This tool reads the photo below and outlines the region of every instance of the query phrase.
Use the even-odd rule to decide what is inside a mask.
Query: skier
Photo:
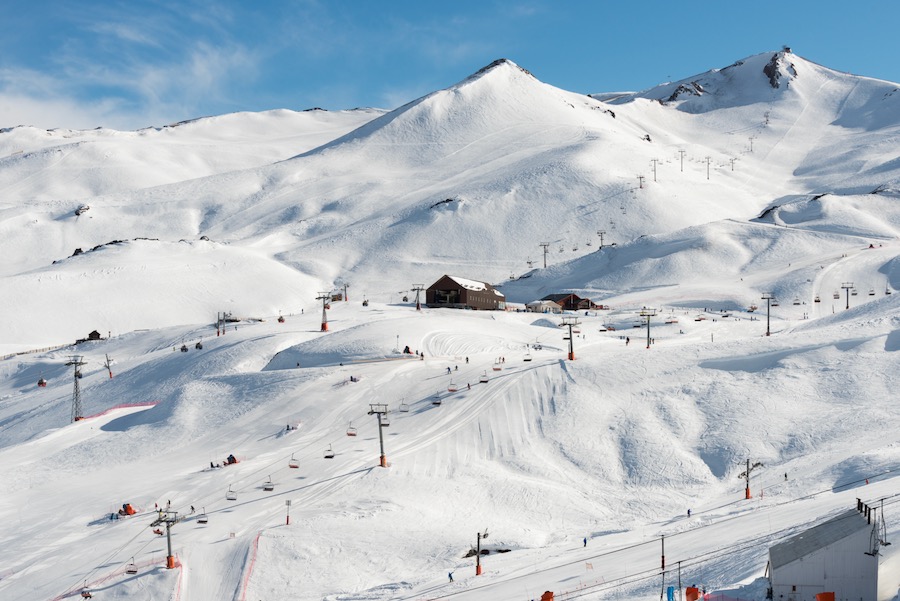
[[[687,517],[691,518],[691,510],[690,507],[687,511]]]
[[[453,579],[453,572],[449,572],[448,575],[449,581],[451,584],[454,580]]]
[[[448,365],[447,369],[447,373],[449,374],[451,373],[451,369]]]
[[[630,342],[630,337],[626,337],[626,347]]]
[[[585,537],[583,540],[584,547],[586,547],[587,542],[587,538]]]

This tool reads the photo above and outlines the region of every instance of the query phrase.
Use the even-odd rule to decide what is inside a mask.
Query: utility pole
[[[476,575],[482,575],[482,570],[480,562],[481,550],[480,544],[482,539],[487,539],[488,535],[487,527],[483,533],[477,533],[476,558]]]
[[[710,178],[710,167],[711,157],[709,156],[706,157],[707,169],[707,180],[711,179]]]
[[[74,386],[72,412],[72,422],[76,422],[84,419],[80,387],[80,381],[82,374],[79,368],[87,363],[82,360],[83,356],[72,356],[66,366],[74,366]]]
[[[574,316],[568,317],[563,317],[563,325],[568,327],[568,337],[566,338],[569,342],[568,360],[574,360],[575,358],[573,344],[573,326],[579,325],[578,318]]]
[[[846,291],[846,305],[845,310],[849,309],[849,300],[850,292],[854,287],[853,282],[844,282],[840,287]]]
[[[330,292],[319,292],[319,297],[318,295],[317,300],[322,300],[323,304],[322,320],[321,325],[321,331],[323,332],[328,331],[327,315],[326,311],[331,294]]]
[[[290,512],[291,500],[290,499],[286,500],[285,499],[286,511],[287,512],[286,519],[286,525],[290,526]]]
[[[343,294],[344,300],[345,302],[349,300],[348,295],[348,289],[350,285],[350,284],[345,282],[343,285]]]
[[[167,569],[172,569],[176,567],[175,560],[172,549],[171,536],[171,527],[179,521],[179,519],[176,512],[160,510],[158,518],[152,522],[150,526],[155,528],[162,524],[165,524],[168,547],[167,561],[166,564]]]
[[[606,233],[606,231],[602,230],[598,230],[597,233],[600,238],[600,247],[598,248],[602,249],[603,247],[603,237]]]
[[[416,293],[416,298],[415,302],[417,311],[421,311],[420,297],[420,293],[425,289],[423,284],[416,284],[412,288]]]
[[[109,378],[112,379],[113,378],[113,374],[111,370],[111,360],[107,353],[106,355],[105,353],[106,361],[104,365],[107,369],[109,374]]]
[[[542,243],[538,244],[543,248],[543,266],[546,270],[547,265],[547,261],[548,249],[550,243]]]
[[[380,467],[388,467],[387,459],[385,454],[382,429],[384,425],[382,421],[382,415],[387,415],[388,411],[387,404],[370,404],[370,408],[369,415],[376,415],[378,423],[378,427],[380,448]]]
[[[656,315],[656,309],[649,308],[645,308],[641,310],[640,315],[646,319],[647,329],[647,344],[646,348],[649,349],[651,344],[650,331],[651,317]]]
[[[773,293],[767,292],[762,295],[762,299],[767,301],[767,323],[766,336],[770,336],[770,313],[771,301],[776,298]]]
[[[683,172],[683,164],[684,158],[686,151],[684,150],[680,150],[678,151],[680,155],[681,172]]]
[[[656,182],[657,180],[657,167],[658,159],[653,158],[655,159],[651,159],[652,166],[653,172],[653,181]]]
[[[645,178],[643,175],[638,175],[637,177],[639,181],[639,189],[642,189],[643,187],[643,182]]]
[[[745,499],[751,499],[750,482],[750,474],[752,470],[758,467],[763,467],[763,464],[760,462],[755,462],[752,466],[749,461],[751,460],[747,459],[746,467],[746,471],[741,473],[738,477],[745,478],[746,485],[745,492]]]

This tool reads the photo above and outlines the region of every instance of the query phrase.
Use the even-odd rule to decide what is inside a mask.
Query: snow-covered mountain
[[[240,113],[133,132],[0,129],[0,353],[10,353],[0,364],[0,538],[14,558],[0,567],[0,595],[20,599],[61,599],[87,585],[110,599],[274,599],[533,598],[548,590],[655,598],[659,591],[658,539],[691,580],[738,598],[762,599],[767,544],[856,503],[885,498],[890,536],[900,417],[893,401],[900,307],[898,126],[898,84],[837,72],[785,51],[750,56],[727,67],[636,93],[581,95],[549,86],[504,58],[458,83],[392,110]],[[554,292],[575,292],[612,308],[582,315],[572,362],[557,316],[415,309],[401,298],[446,273],[494,283],[514,307]],[[164,570],[165,540],[152,534],[153,507],[171,502],[185,519],[173,528],[179,570]],[[465,552],[487,525],[491,533],[486,573],[475,580]],[[379,438],[369,403],[387,403],[392,423],[384,438],[390,469],[378,468]],[[883,600],[896,594],[899,556],[883,548]],[[320,294],[346,285],[351,301],[331,303],[328,332],[322,332]],[[738,476],[748,458],[765,464],[749,501]],[[70,425],[75,381],[89,419]],[[217,337],[212,321],[222,311],[241,319]],[[138,516],[108,520],[126,501],[143,510]],[[84,378],[73,379],[72,356],[85,356]],[[780,299],[766,324],[764,293]],[[96,329],[104,340],[66,347]],[[242,461],[214,469],[230,452]],[[639,313],[652,306],[651,331]],[[406,344],[425,356],[398,354]]]

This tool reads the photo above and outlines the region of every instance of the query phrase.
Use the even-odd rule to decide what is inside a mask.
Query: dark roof
[[[786,565],[847,537],[863,529],[872,527],[863,515],[853,508],[827,521],[805,531],[771,547],[769,551],[770,559],[773,569]]]
[[[560,294],[552,294],[544,296],[539,300],[548,300],[556,302],[572,297],[582,300],[576,294],[572,293],[562,293]]]

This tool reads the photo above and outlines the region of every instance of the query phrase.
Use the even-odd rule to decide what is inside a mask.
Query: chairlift
[[[369,305],[369,301],[366,299],[364,299],[362,303],[362,306],[367,307]]]
[[[401,401],[401,402],[398,409],[400,412],[409,412],[409,405],[405,402]]]
[[[500,371],[502,370],[502,366],[500,362],[500,359],[496,359],[494,364],[492,368],[493,371]]]
[[[39,387],[46,387],[47,385],[47,380],[42,377],[38,380],[37,385]]]
[[[292,454],[288,464],[288,468],[295,469],[299,468],[299,463],[295,458],[293,452]]]
[[[208,519],[207,515],[205,511],[205,507],[203,507],[203,509],[202,513],[198,516],[197,521],[200,524],[206,524],[208,523]]]
[[[815,304],[816,303],[820,303],[821,301],[820,296],[818,295],[816,295],[814,299]]]
[[[352,424],[352,420],[346,432],[346,436],[353,437],[357,436],[357,428],[353,427]]]
[[[280,316],[277,318],[278,323],[285,323],[285,319],[282,315],[278,315]]]
[[[858,294],[858,292],[854,287],[851,291],[851,296],[857,296]]]
[[[233,491],[231,485],[229,485],[229,487],[226,493],[226,500],[234,501],[237,500],[237,495],[235,491]]]
[[[837,290],[833,293],[833,297],[835,300],[839,300],[840,298],[840,294]]]
[[[89,599],[93,597],[92,593],[91,592],[88,588],[83,588],[80,593],[82,598],[87,599]]]
[[[887,287],[885,289],[885,295],[891,295],[892,293],[891,289]]]
[[[404,302],[408,302],[408,300],[409,300],[407,295],[405,295],[402,297],[402,301]]]
[[[869,291],[869,296],[875,296],[875,289],[873,288],[872,287]]]
[[[532,356],[530,352],[531,351],[526,351],[525,355],[523,357],[523,361],[528,362],[532,361]]]
[[[440,392],[437,392],[434,397],[432,401],[432,404],[436,406],[440,406],[442,402],[442,400],[440,396]]]
[[[198,341],[195,345],[195,349],[200,350],[204,349],[201,341]]]
[[[448,386],[448,392],[454,393],[453,392],[458,392],[458,386],[454,383],[452,379],[451,380]]]
[[[748,312],[755,312],[758,308],[758,306],[754,304],[751,304],[748,309]]]
[[[489,380],[485,370],[479,379],[480,383],[487,383]]]
[[[267,492],[271,492],[274,491],[275,486],[271,479],[271,476],[269,476],[268,480],[263,483],[262,487],[263,491]]]
[[[76,370],[75,373],[75,377],[79,379],[82,379],[83,377],[81,370]]]
[[[801,305],[801,302],[799,298],[795,298],[793,302],[793,305]]]
[[[188,348],[186,344],[182,344],[181,348],[180,346],[180,351],[185,353],[188,352]]]
[[[772,307],[776,307],[779,306],[779,302],[775,299],[772,299],[771,301],[771,305]]]
[[[327,459],[332,459],[335,457],[335,453],[333,450],[331,445],[330,444],[328,448],[324,453],[324,458]]]
[[[132,557],[131,561],[128,565],[126,569],[126,574],[128,574],[133,575],[138,573],[138,570],[136,566],[134,561],[134,557]]]

